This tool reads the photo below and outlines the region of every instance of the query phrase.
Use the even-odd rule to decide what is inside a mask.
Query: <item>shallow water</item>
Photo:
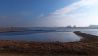
[[[64,42],[68,42],[79,41],[80,39],[80,37],[74,34],[73,31],[80,31],[91,34],[96,35],[98,35],[98,29],[62,29],[57,31],[51,32],[33,32],[31,31],[27,33],[28,32],[10,32],[4,33],[0,33],[0,40],[17,40],[21,41],[19,40],[26,41],[36,41],[41,42],[39,41],[44,42],[54,42],[52,41],[56,42],[54,41]]]
[[[35,34],[31,33],[33,34],[21,35],[2,35],[1,34],[0,39],[5,40],[17,40],[30,41],[36,41],[49,42],[57,41],[64,42],[78,41],[80,40],[80,37],[76,36],[74,33],[70,32],[49,32],[45,33],[37,33]]]

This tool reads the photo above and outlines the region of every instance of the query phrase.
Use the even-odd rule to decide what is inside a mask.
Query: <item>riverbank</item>
[[[29,56],[27,55],[32,56],[32,55],[35,56],[47,56],[45,55],[50,56],[65,56],[66,54],[66,56],[70,55],[74,56],[75,55],[79,55],[77,56],[82,55],[90,55],[88,56],[93,55],[91,56],[95,55],[98,55],[98,37],[97,39],[98,36],[96,36],[84,33],[77,31],[74,32],[74,33],[82,38],[81,39],[80,41],[72,42],[64,42],[66,43],[62,42],[64,43],[60,42],[32,42],[34,41],[29,42],[23,41],[19,41],[5,40],[0,40],[0,53],[4,56],[3,53],[8,54],[9,52],[9,54],[14,55],[15,54],[17,56],[25,56],[23,55],[27,56],[25,55]],[[5,55],[7,56],[9,55]]]

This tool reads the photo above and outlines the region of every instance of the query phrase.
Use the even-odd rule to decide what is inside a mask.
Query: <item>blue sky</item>
[[[98,1],[96,0],[0,0],[0,27],[5,27],[9,26],[7,27],[14,26],[19,26],[23,27],[21,26],[28,27],[61,27],[69,25],[85,26],[87,26],[91,24],[96,24],[97,26],[98,22],[97,24],[97,18],[98,18],[96,14],[98,14],[97,12],[96,12],[98,8],[97,7],[98,4],[97,3]],[[91,19],[92,16],[92,18],[94,17],[95,19]],[[92,20],[95,20],[93,23]],[[85,21],[84,22],[84,23],[81,22]],[[92,14],[93,12],[93,16]]]
[[[69,1],[63,0],[0,0],[0,9],[1,7],[0,12],[1,12],[0,15],[14,16],[19,15],[20,15],[21,12],[25,13],[29,13],[35,16],[37,16],[42,13],[47,14],[56,10],[57,9],[61,8],[70,4],[74,2],[74,0],[67,0]]]

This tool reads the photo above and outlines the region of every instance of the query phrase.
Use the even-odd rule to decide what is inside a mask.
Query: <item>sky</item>
[[[83,27],[85,26],[94,25],[98,25],[98,0],[0,0],[0,27],[64,27],[69,25],[74,26],[74,25]]]

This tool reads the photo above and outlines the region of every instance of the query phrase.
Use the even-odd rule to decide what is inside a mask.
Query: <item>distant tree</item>
[[[74,25],[73,28],[76,28],[76,25]]]
[[[72,26],[70,25],[68,25],[67,28],[72,28]]]

